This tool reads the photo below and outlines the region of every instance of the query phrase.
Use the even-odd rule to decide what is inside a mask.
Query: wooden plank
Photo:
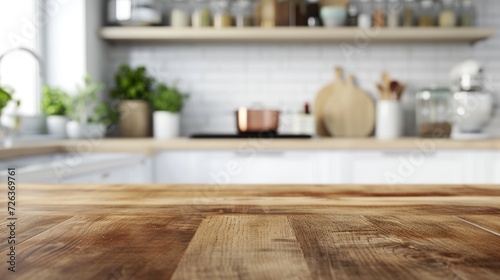
[[[347,43],[355,44],[359,38],[364,38],[371,43],[413,43],[417,42],[432,43],[448,43],[467,42],[472,43],[492,37],[496,31],[492,28],[417,28],[383,29],[334,28],[306,28],[302,27],[266,28],[227,28],[223,29],[207,28],[203,29],[158,27],[106,27],[100,30],[101,38],[112,41],[151,41],[174,42],[285,42]]]
[[[176,216],[156,217],[102,216],[76,216],[26,241],[20,245],[17,252],[18,260],[17,271],[14,276],[8,273],[6,269],[0,270],[0,279],[66,279],[70,278],[87,279],[166,279],[170,278],[196,230],[202,219]],[[5,251],[0,254],[5,255]]]
[[[190,244],[172,279],[311,279],[309,271],[301,250],[288,221],[285,216],[257,216],[249,215],[243,216],[238,215],[234,216],[219,216],[209,217],[203,221]]]
[[[379,231],[387,235],[391,235],[411,244],[437,261],[452,270],[454,274],[463,279],[497,279],[500,275],[500,238],[490,233],[456,219],[451,216],[426,215],[424,216],[415,215],[413,216],[367,216],[367,220],[377,227]],[[420,256],[416,255],[411,258],[417,258]]]
[[[429,254],[412,246],[411,242],[405,241],[390,234],[384,234],[379,231],[380,226],[374,226],[362,216],[345,215],[337,216],[290,216],[289,218],[308,263],[313,279],[432,279],[455,278],[456,275],[445,266],[437,261]]]
[[[16,230],[15,228],[16,236],[16,245],[19,246],[23,242],[65,221],[73,216],[66,216],[62,215],[54,216],[26,215],[20,215],[16,221]],[[4,221],[0,223],[0,236],[5,237],[9,236],[9,230],[7,226],[10,221],[6,221],[6,217],[2,215],[2,221]],[[0,245],[0,252],[7,250],[10,245],[3,241]]]

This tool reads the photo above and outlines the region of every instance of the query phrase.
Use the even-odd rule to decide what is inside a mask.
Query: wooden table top
[[[22,185],[18,186],[16,241],[16,273],[8,272],[8,223],[6,207],[1,209],[0,246],[1,263],[0,279],[321,279],[500,279],[500,186],[248,186],[134,185]],[[7,205],[7,194],[0,196],[1,205]]]

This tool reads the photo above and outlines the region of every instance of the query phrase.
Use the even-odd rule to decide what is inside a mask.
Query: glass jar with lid
[[[237,27],[247,27],[252,25],[252,12],[253,6],[251,0],[237,0],[234,5],[233,8],[233,14],[235,19],[235,23]]]
[[[373,27],[385,27],[386,25],[386,14],[387,8],[385,0],[374,0],[373,15]]]
[[[441,10],[439,16],[439,26],[442,27],[453,27],[457,25],[457,13],[458,9],[457,2],[456,0],[441,0]]]
[[[401,14],[402,8],[402,1],[400,0],[388,0],[387,17],[387,27],[391,28],[395,28],[401,26],[401,20],[402,12]]]
[[[418,22],[420,27],[431,27],[436,26],[436,20],[438,9],[438,7],[435,1],[431,0],[421,0],[420,5],[419,18]]]
[[[194,7],[193,8],[193,12],[191,16],[191,21],[192,27],[207,27],[211,26],[211,14],[209,4],[206,0],[195,0],[193,3]]]
[[[462,9],[460,15],[460,26],[466,27],[470,27],[475,26],[476,17],[476,13],[474,4],[473,0],[463,0],[462,3]]]
[[[186,27],[190,26],[190,20],[191,8],[188,2],[187,1],[179,0],[174,0],[172,4],[172,8],[170,14],[170,23],[171,27]]]
[[[417,15],[419,8],[418,2],[415,0],[404,0],[402,16],[402,26],[405,27],[411,27],[415,26]]]
[[[416,109],[417,133],[420,137],[433,138],[449,138],[452,130],[452,120],[451,107],[452,95],[450,89],[446,88],[430,87],[432,88],[425,88],[418,92],[416,98]]]
[[[223,28],[232,26],[232,22],[233,20],[230,9],[231,9],[231,2],[228,0],[214,0],[212,3],[213,25],[216,28]]]
[[[372,25],[372,13],[373,9],[372,2],[369,0],[359,0],[358,3],[359,12],[358,15],[358,27],[363,28],[370,28]]]

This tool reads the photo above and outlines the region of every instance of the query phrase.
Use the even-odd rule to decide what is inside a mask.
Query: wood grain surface
[[[0,279],[363,279],[500,279],[500,186],[296,186],[130,185],[21,185],[19,189],[19,210],[16,243],[17,273],[8,272],[6,263],[7,243],[0,244],[0,255],[4,256]],[[7,239],[6,212],[1,211],[0,237]],[[0,196],[1,205],[6,205],[6,196]]]

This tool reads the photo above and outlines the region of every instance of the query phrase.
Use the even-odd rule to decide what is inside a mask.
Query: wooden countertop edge
[[[144,139],[114,139],[86,140],[64,140],[31,145],[22,145],[9,148],[0,148],[0,159],[63,152],[114,152],[139,153],[151,155],[160,151],[175,150],[241,150],[245,151],[276,150],[420,150],[427,151],[447,149],[488,150],[500,150],[500,139],[463,141],[444,139],[402,138],[402,139],[382,141],[373,138],[353,139],[328,138],[306,139],[197,139],[180,138],[169,140]]]

